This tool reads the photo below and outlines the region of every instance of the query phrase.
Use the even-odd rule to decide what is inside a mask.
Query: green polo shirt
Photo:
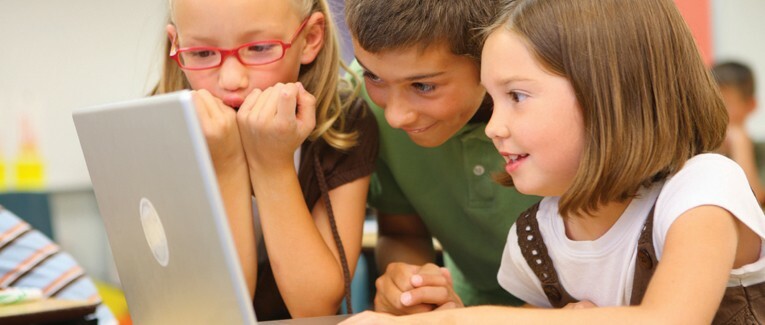
[[[362,88],[362,96],[370,106],[378,123],[380,135],[379,159],[370,187],[369,204],[381,212],[401,214],[415,213],[419,215],[430,232],[441,244],[444,250],[445,263],[452,273],[456,291],[466,305],[492,304],[507,305],[518,305],[523,303],[498,286],[497,274],[509,229],[520,213],[538,201],[539,197],[522,195],[514,189],[501,186],[490,176],[502,170],[505,163],[483,131],[487,123],[469,123],[441,146],[434,148],[423,148],[412,142],[405,132],[390,127],[384,117],[383,110],[369,99],[366,89]],[[351,68],[360,76],[360,68],[355,61]]]

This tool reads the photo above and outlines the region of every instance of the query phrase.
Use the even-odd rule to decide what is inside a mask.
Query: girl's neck
[[[589,214],[573,215],[567,216],[563,218],[565,227],[566,235],[570,240],[579,241],[590,241],[598,239],[606,233],[614,225],[624,212],[632,200],[632,198],[622,202],[612,202],[601,206],[595,211]]]

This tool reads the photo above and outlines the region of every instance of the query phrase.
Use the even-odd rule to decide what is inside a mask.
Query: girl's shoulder
[[[690,196],[705,200],[730,196],[742,193],[751,193],[745,173],[737,163],[726,157],[718,154],[708,153],[697,155],[688,160],[678,172],[668,178],[665,182],[657,204],[661,204],[663,200],[676,200]]]
[[[705,153],[694,156],[688,160],[678,173],[678,175],[685,173],[696,173],[704,171],[716,170],[720,172],[731,173],[735,173],[740,172],[743,176],[743,171],[737,163],[729,158],[720,154],[714,153]]]
[[[654,234],[663,242],[664,236],[672,224],[680,215],[693,208],[705,205],[711,205],[720,207],[728,211],[735,217],[748,225],[756,231],[765,231],[765,222],[756,220],[763,219],[763,212],[756,200],[743,171],[739,165],[728,158],[718,154],[700,154],[689,159],[680,171],[666,180],[662,187],[656,203]]]

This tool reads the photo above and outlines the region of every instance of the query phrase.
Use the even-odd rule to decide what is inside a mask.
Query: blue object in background
[[[44,234],[49,238],[55,238],[53,233],[49,200],[47,193],[37,192],[16,192],[14,193],[0,193],[0,205],[13,213],[31,225],[31,226]]]
[[[367,259],[364,254],[360,254],[357,265],[354,277],[351,284],[351,293],[352,307],[355,314],[367,310],[373,310],[372,300],[373,298],[370,282],[374,280],[371,278],[370,265],[367,261]],[[348,314],[345,303],[345,299],[342,300],[341,307],[341,314]]]

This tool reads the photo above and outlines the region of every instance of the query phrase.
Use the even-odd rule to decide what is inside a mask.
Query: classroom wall
[[[759,106],[746,125],[751,136],[760,141],[765,141],[765,18],[765,0],[712,0],[712,17],[714,52],[715,60],[738,60],[747,64],[753,69],[757,83],[756,90]]]
[[[64,1],[46,0],[1,0],[0,5],[0,101],[0,152],[8,159],[13,159],[17,152],[20,130],[20,120],[27,115],[37,137],[42,154],[46,162],[49,189],[66,189],[90,187],[90,182],[70,114],[77,108],[143,96],[156,78],[156,66],[166,13],[166,0],[68,0]]]
[[[165,0],[104,1],[90,0],[2,0],[0,4],[0,32],[3,49],[0,54],[0,154],[11,160],[17,153],[21,116],[29,116],[34,132],[38,135],[41,152],[47,164],[48,187],[55,190],[90,187],[90,182],[71,118],[71,112],[79,108],[113,101],[139,97],[147,93],[157,78],[166,7]],[[765,29],[765,21],[758,16],[765,11],[765,0],[712,0],[712,33],[715,58],[722,59],[734,58],[743,60],[753,66],[762,81],[758,86],[759,101],[765,106],[765,33],[757,32]],[[765,141],[765,109],[759,109],[748,125],[753,138]],[[342,18],[341,10],[336,10],[337,18]],[[346,51],[344,56],[349,59],[350,53]]]

